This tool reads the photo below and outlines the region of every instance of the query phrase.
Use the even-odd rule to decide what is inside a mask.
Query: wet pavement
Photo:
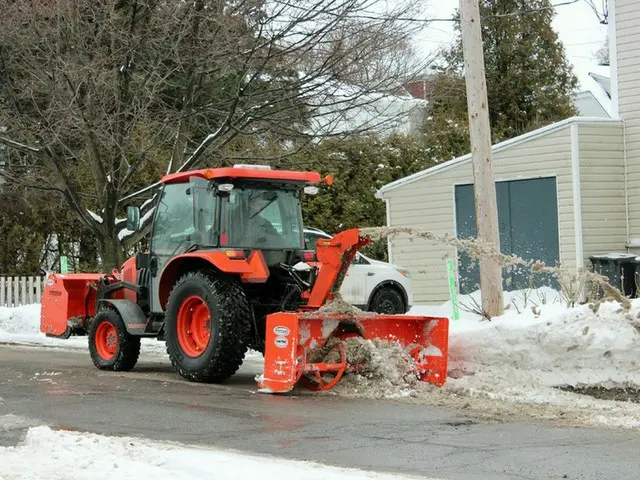
[[[111,435],[125,435],[206,445],[348,467],[452,479],[604,479],[638,478],[640,474],[640,433],[628,430],[558,428],[551,422],[535,422],[515,417],[489,421],[471,412],[394,401],[362,400],[307,392],[278,396],[257,393],[253,370],[244,371],[223,385],[205,385],[186,382],[174,373],[167,359],[142,357],[135,370],[127,373],[101,372],[94,368],[87,352],[72,352],[49,348],[0,346],[0,416],[15,415],[26,418],[32,424]],[[0,445],[13,445],[21,440],[27,425],[4,428],[0,422]]]

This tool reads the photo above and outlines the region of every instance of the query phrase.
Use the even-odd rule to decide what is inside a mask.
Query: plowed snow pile
[[[400,345],[382,340],[366,340],[359,337],[346,339],[346,351],[348,363],[358,369],[357,372],[346,374],[333,391],[343,395],[367,396],[373,398],[393,397],[410,395],[418,382],[418,378],[413,368],[413,362],[411,358]],[[332,362],[339,361],[338,350],[334,350],[325,357],[325,361]]]
[[[457,406],[486,412],[494,416],[525,415],[546,418],[561,418],[569,424],[607,425],[634,428],[640,427],[640,404],[605,400],[559,390],[559,386],[598,386],[604,388],[640,388],[640,300],[633,300],[631,312],[626,312],[615,302],[603,303],[596,312],[588,305],[569,309],[556,292],[547,288],[530,291],[505,292],[506,314],[490,321],[462,310],[460,320],[450,322],[449,378],[442,389],[416,380],[406,371],[401,348],[370,343],[366,344],[367,374],[348,374],[334,390],[338,394],[382,398],[406,397],[412,402]],[[450,315],[450,304],[439,307],[414,307],[409,315]],[[480,302],[479,294],[461,297],[460,304],[467,306]]]

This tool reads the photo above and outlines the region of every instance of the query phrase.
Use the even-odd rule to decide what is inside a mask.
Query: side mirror
[[[128,206],[127,211],[127,219],[126,228],[131,231],[137,231],[140,227],[140,211],[139,207],[135,206]]]

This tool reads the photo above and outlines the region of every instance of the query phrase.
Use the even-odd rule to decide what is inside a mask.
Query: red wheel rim
[[[177,335],[179,345],[185,354],[191,357],[198,357],[203,353],[209,342],[211,334],[211,322],[209,309],[201,297],[197,296],[191,296],[186,299],[180,307],[177,318]]]
[[[116,328],[111,322],[105,321],[98,326],[95,336],[97,354],[105,360],[111,360],[116,354],[118,347],[118,333]]]

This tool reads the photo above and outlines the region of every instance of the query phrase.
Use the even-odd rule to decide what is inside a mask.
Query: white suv
[[[340,292],[344,300],[361,309],[367,311],[389,314],[405,314],[411,307],[413,303],[410,273],[407,269],[392,264],[371,259],[358,252],[344,279]],[[305,244],[308,249],[315,250],[317,238],[333,238],[329,234],[314,228],[304,227]]]

